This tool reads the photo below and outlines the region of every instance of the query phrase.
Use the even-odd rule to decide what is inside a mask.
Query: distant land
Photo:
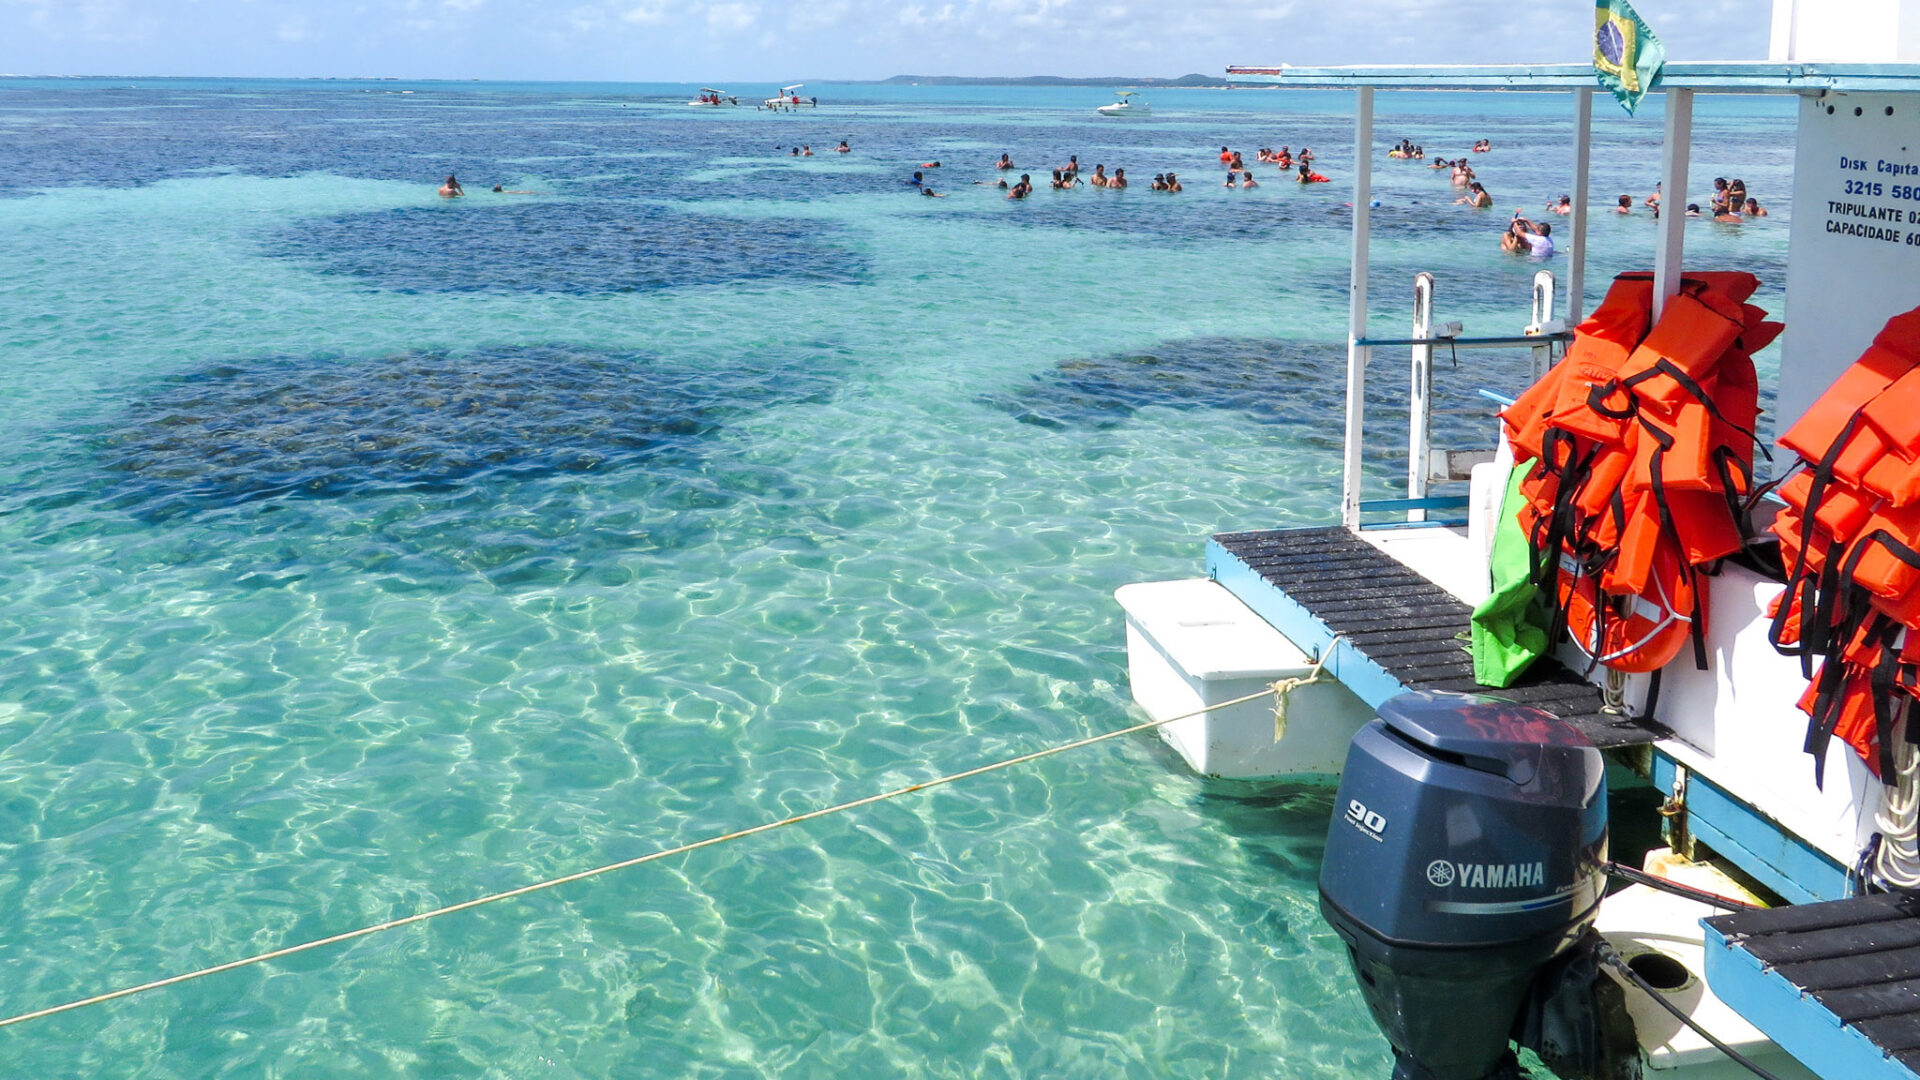
[[[1221,88],[1229,86],[1225,78],[1194,73],[1175,78],[1133,77],[1073,78],[1053,76],[996,77],[898,75],[881,81],[882,84],[901,85],[962,86],[999,85],[1016,86],[1099,86],[1200,87]]]

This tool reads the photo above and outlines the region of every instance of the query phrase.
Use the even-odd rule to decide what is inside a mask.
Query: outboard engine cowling
[[[1574,944],[1590,926],[1604,890],[1607,820],[1603,759],[1584,734],[1549,713],[1484,696],[1411,692],[1388,700],[1348,748],[1320,879],[1321,912],[1346,943],[1364,999],[1396,1052],[1395,1080],[1484,1080],[1516,1069],[1507,1044],[1538,973]]]

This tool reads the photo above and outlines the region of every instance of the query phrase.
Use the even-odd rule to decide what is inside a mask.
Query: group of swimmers
[[[1697,203],[1688,203],[1684,213],[1687,217],[1710,217],[1719,222],[1731,224],[1754,218],[1769,216],[1768,210],[1748,194],[1744,180],[1716,177],[1713,182],[1713,193],[1705,210]],[[1659,218],[1661,203],[1660,185],[1656,184],[1655,190],[1642,201],[1642,205],[1651,211],[1655,219]],[[1622,193],[1618,198],[1614,213],[1622,215],[1631,214],[1635,207],[1631,194]],[[1563,195],[1558,206],[1553,207],[1559,214],[1571,213],[1571,199]]]
[[[1304,147],[1297,157],[1291,152],[1290,147],[1284,146],[1277,153],[1269,148],[1261,148],[1257,153],[1257,162],[1274,164],[1282,170],[1294,169],[1296,161],[1310,166],[1315,157],[1310,148]]]

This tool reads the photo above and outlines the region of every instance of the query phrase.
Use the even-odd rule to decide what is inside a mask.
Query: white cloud
[[[715,35],[722,36],[759,27],[762,11],[761,5],[757,3],[724,2],[709,4],[705,9],[708,28]]]
[[[1471,18],[1432,0],[1075,0],[734,0],[259,0],[0,0],[0,70],[123,71],[218,74],[243,58],[289,74],[392,72],[478,78],[751,79],[769,74],[870,79],[899,74],[1126,76],[1222,72],[1229,64],[1323,64],[1578,61],[1590,50],[1591,16],[1584,5],[1521,0],[1475,0]],[[1764,55],[1768,26],[1735,0],[1636,0],[1640,12],[1664,36],[1673,59],[1755,58]]]

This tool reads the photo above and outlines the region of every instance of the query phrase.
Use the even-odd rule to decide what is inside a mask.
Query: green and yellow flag
[[[1626,0],[1596,0],[1594,66],[1600,84],[1611,91],[1630,115],[1656,82],[1665,59],[1664,46]]]

